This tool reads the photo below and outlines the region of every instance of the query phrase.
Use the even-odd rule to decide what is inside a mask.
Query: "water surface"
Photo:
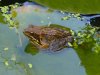
[[[24,51],[26,46],[29,43],[28,38],[23,35],[23,29],[27,27],[27,26],[31,24],[34,25],[40,25],[38,26],[53,24],[58,24],[63,26],[68,27],[77,32],[77,31],[82,30],[80,29],[86,25],[84,24],[88,21],[84,20],[82,21],[75,18],[71,18],[68,20],[64,20],[66,21],[61,20],[62,17],[69,15],[69,13],[65,13],[63,14],[59,12],[56,10],[53,12],[47,12],[48,7],[47,9],[45,6],[45,8],[35,4],[29,4],[31,5],[24,4],[24,6],[18,8],[17,10],[18,14],[16,18],[16,19],[19,23],[20,27],[18,30],[20,33],[22,44],[22,46],[21,46],[19,41],[19,37],[16,33],[15,29],[9,29],[7,25],[0,24],[0,75],[87,75],[87,72],[84,66],[85,65],[81,65],[82,60],[81,59],[78,52],[72,48],[66,48],[64,49],[60,52],[55,53],[43,52],[41,51],[35,55],[33,55],[29,54]],[[28,64],[32,64],[32,68],[29,68]],[[5,51],[4,48],[8,48],[9,49]],[[5,63],[6,62],[10,65],[5,65]],[[99,75],[98,73],[97,75]]]

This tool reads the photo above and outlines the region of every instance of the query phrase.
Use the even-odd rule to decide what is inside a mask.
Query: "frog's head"
[[[36,27],[38,26],[29,25],[29,27],[25,29],[24,29],[23,33],[29,38],[31,42],[35,42],[39,44],[40,43],[39,32],[40,28]]]

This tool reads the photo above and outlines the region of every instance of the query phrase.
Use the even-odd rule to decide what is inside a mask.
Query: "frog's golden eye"
[[[32,33],[34,32],[29,32]]]

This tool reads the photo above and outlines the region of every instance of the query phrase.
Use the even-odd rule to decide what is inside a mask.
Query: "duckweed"
[[[5,49],[4,47],[4,51],[8,51],[8,50],[7,46]]]
[[[32,64],[28,63],[30,64],[28,64],[29,68],[32,68]]]

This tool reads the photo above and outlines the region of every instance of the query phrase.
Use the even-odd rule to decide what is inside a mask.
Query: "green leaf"
[[[32,0],[30,1],[34,1],[42,5],[49,7],[53,9],[56,9],[68,12],[80,13],[85,14],[94,14],[98,13],[99,15],[100,11],[100,0],[90,0],[92,1],[88,0],[76,0],[78,1],[74,0]]]
[[[17,16],[17,12],[16,11],[12,11],[11,15],[12,13],[12,18],[15,18]]]
[[[39,52],[39,49],[34,46],[34,45],[30,43],[26,46],[25,51],[25,52],[30,54],[35,55]]]
[[[70,31],[70,28],[63,26],[56,24],[50,24],[50,27],[54,27],[63,29],[64,30]]]
[[[3,17],[1,12],[0,14],[0,23],[6,24],[6,22],[4,20],[4,15]]]

